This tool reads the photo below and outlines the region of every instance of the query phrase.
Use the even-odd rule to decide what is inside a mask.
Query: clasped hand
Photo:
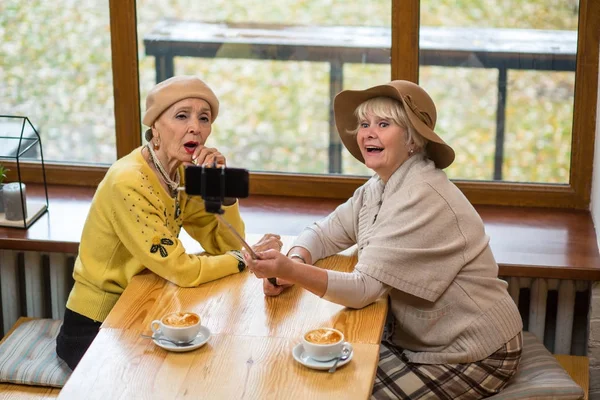
[[[258,242],[251,246],[252,250],[256,253],[260,252],[264,252],[268,250],[274,250],[278,252],[280,251],[283,245],[280,235],[268,233],[261,238]]]

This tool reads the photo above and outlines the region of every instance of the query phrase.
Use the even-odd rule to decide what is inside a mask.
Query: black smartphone
[[[249,195],[249,173],[247,169],[233,168],[227,168],[190,166],[185,169],[185,190],[187,194],[200,196],[204,199],[221,199],[226,197],[233,198],[247,198]]]

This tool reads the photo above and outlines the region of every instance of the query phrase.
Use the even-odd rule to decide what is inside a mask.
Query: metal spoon
[[[173,344],[177,346],[186,346],[190,345],[191,341],[189,342],[177,342],[164,337],[156,337],[148,335],[141,334],[140,336],[144,338],[147,338],[160,341],[165,341]]]
[[[337,366],[340,361],[343,361],[349,358],[350,354],[350,349],[348,348],[344,348],[342,351],[342,352],[341,356],[336,358],[334,363],[332,367],[327,371],[331,373],[332,373],[336,371]]]

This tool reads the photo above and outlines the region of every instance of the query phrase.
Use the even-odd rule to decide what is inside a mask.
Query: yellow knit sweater
[[[83,231],[73,275],[76,282],[67,301],[67,308],[94,320],[103,321],[113,307],[133,276],[147,268],[162,277],[182,287],[191,287],[238,272],[238,260],[224,253],[229,250],[240,249],[240,245],[232,233],[211,214],[206,212],[201,198],[188,196],[183,192],[178,192],[180,212],[176,211],[176,202],[162,187],[157,176],[146,162],[139,148],[112,165],[95,193]],[[187,254],[178,237],[182,226],[200,244],[207,254],[202,256]],[[245,233],[237,202],[231,206],[224,206],[224,218],[241,234]],[[183,166],[179,173],[183,177]]]

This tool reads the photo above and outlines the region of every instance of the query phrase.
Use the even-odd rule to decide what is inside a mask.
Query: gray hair
[[[355,136],[360,128],[360,121],[367,119],[367,115],[371,115],[392,121],[406,131],[406,144],[414,143],[418,150],[425,150],[428,140],[418,133],[410,121],[403,105],[401,102],[393,98],[380,96],[365,101],[358,106],[354,113],[358,120],[357,127],[352,131],[348,131]]]

